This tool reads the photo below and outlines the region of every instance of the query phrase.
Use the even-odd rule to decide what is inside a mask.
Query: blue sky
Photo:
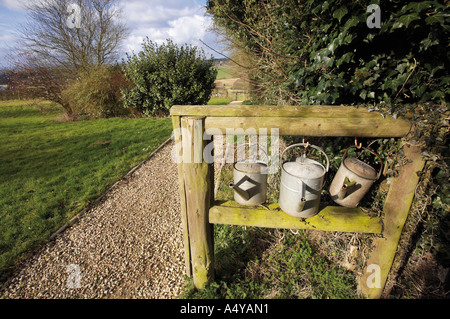
[[[147,36],[153,41],[157,43],[162,43],[168,38],[179,44],[187,43],[201,47],[209,54],[219,57],[220,56],[202,45],[198,40],[199,38],[211,46],[220,50],[220,45],[216,42],[217,36],[209,30],[212,22],[210,17],[206,16],[204,6],[207,0],[121,0],[121,4],[123,11],[123,16],[130,30],[130,34],[123,44],[123,56],[126,52],[139,51],[143,39]],[[5,56],[14,43],[18,26],[26,21],[26,12],[22,9],[21,4],[24,0],[0,0],[0,66],[6,66]]]

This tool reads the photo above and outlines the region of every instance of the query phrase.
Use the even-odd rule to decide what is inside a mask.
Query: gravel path
[[[0,298],[174,298],[178,297],[184,284],[184,256],[178,187],[177,167],[171,159],[172,141],[163,147],[145,163],[131,174],[115,185],[100,203],[85,213],[76,224],[64,231],[23,264],[19,273],[12,278],[0,288]]]

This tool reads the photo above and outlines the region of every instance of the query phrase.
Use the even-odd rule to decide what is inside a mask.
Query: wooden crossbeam
[[[390,137],[405,137],[410,131],[413,124],[406,118],[383,117],[379,112],[370,112],[365,108],[346,106],[226,106],[174,106],[171,110],[174,125],[177,157],[184,160],[178,165],[187,275],[192,274],[194,284],[199,290],[214,279],[213,224],[229,224],[262,227],[368,233],[383,234],[377,241],[368,263],[368,267],[360,282],[360,290],[365,297],[372,298],[380,297],[393,261],[403,226],[408,214],[418,180],[417,172],[423,168],[423,162],[418,148],[405,149],[405,155],[412,162],[401,168],[400,174],[391,184],[383,210],[384,218],[370,216],[361,209],[351,209],[340,207],[328,206],[312,217],[303,219],[293,217],[280,210],[277,204],[267,207],[243,207],[234,202],[213,203],[214,176],[212,163],[206,163],[202,156],[206,143],[204,139],[205,134],[226,134],[229,129],[233,130],[234,135],[249,134],[246,130],[251,129],[279,129],[279,135],[313,136]]]
[[[227,129],[241,129],[246,130],[250,128],[265,128],[269,130],[273,128],[279,129],[279,135],[285,136],[289,135],[314,136],[331,136],[370,137],[374,138],[389,137],[405,137],[411,129],[411,122],[404,118],[383,117],[379,112],[368,112],[366,108],[359,108],[347,106],[228,106],[174,106],[171,110],[172,116],[205,116],[205,128],[208,133],[211,129],[215,129],[212,134],[217,134],[217,129],[225,135]]]
[[[271,205],[267,208],[261,206],[255,207],[248,207],[240,205],[233,201],[229,201],[221,204],[212,206],[209,211],[209,222],[215,224],[224,224],[250,226],[273,228],[296,229],[310,229],[328,231],[353,232],[362,233],[382,233],[382,221],[380,217],[373,217],[366,213],[360,208],[349,208],[333,206],[329,206],[323,209],[315,216],[304,219],[291,216],[279,209],[278,203]]]
[[[332,118],[341,117],[355,117],[377,118],[381,117],[379,112],[369,112],[367,108],[350,106],[332,106],[318,105],[296,106],[279,106],[257,105],[186,105],[176,105],[171,108],[170,112],[172,116],[190,116],[213,117],[328,117]]]

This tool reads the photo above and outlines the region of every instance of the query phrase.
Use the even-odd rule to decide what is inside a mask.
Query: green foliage
[[[448,34],[449,10],[443,1],[425,1],[415,2],[394,0],[388,1],[315,1],[277,0],[231,1],[209,0],[206,6],[214,16],[215,22],[225,28],[230,36],[251,56],[258,67],[252,70],[252,79],[264,88],[259,91],[260,98],[266,103],[311,104],[367,104],[386,105],[394,114],[397,104],[433,101],[437,103],[445,102],[449,92],[449,78],[446,71],[449,67]],[[366,12],[368,5],[374,3],[381,4],[381,29],[369,28],[366,23],[370,13]]]
[[[128,85],[122,73],[116,68],[108,68],[103,66],[99,66],[90,70],[90,71],[80,75],[79,79],[72,84],[66,89],[61,94],[64,101],[69,104],[74,114],[81,117],[92,118],[105,118],[124,115],[129,112],[123,106],[122,94],[120,90]]]
[[[124,68],[126,78],[134,83],[134,87],[122,91],[126,107],[133,107],[146,114],[167,114],[173,105],[202,105],[207,103],[211,96],[217,72],[212,58],[207,60],[202,50],[186,45],[179,47],[170,40],[159,46],[147,39],[142,45],[143,50],[137,54],[127,55],[127,60]]]

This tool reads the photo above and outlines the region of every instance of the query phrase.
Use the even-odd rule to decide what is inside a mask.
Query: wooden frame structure
[[[173,106],[171,110],[178,164],[179,186],[184,234],[186,274],[193,277],[195,287],[201,289],[214,279],[214,257],[213,224],[227,224],[290,229],[313,229],[327,231],[371,233],[381,234],[376,243],[368,261],[366,270],[359,283],[360,292],[367,298],[379,298],[385,285],[395,255],[402,230],[408,214],[419,178],[416,172],[421,171],[424,164],[418,147],[404,146],[404,152],[410,162],[402,167],[397,178],[392,180],[383,210],[383,218],[370,216],[358,208],[351,209],[342,207],[329,206],[322,210],[315,216],[305,219],[295,218],[281,211],[277,204],[269,206],[269,210],[241,206],[233,201],[223,202],[214,202],[214,166],[203,159],[203,153],[206,143],[203,138],[205,131],[212,130],[225,133],[226,129],[270,128],[279,128],[279,134],[296,136],[363,137],[379,138],[384,137],[404,137],[411,131],[411,122],[403,118],[382,117],[378,112],[370,112],[366,109],[346,106]]]

